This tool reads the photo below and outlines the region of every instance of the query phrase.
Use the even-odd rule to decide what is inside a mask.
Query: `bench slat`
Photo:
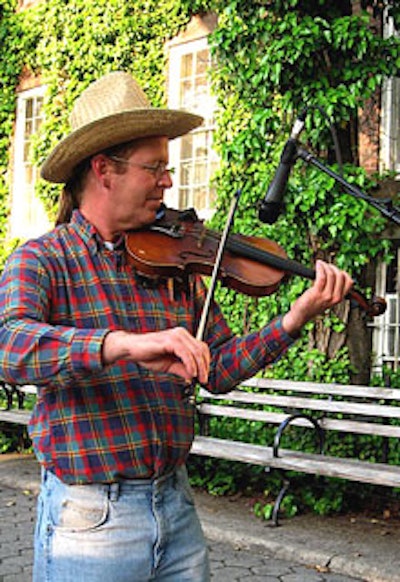
[[[347,396],[400,401],[400,390],[383,387],[376,387],[356,385],[349,385],[330,383],[331,384],[313,382],[299,381],[281,380],[266,378],[259,378],[253,377],[243,382],[242,386],[254,387],[265,390],[277,390],[303,392],[317,394],[326,394]]]
[[[20,410],[16,409],[17,410],[0,410],[0,422],[4,422],[24,425],[28,425],[31,414],[31,411],[24,410]]]
[[[369,416],[392,418],[400,418],[400,406],[394,406],[340,401],[324,400],[291,396],[284,396],[272,394],[263,394],[247,392],[239,390],[234,390],[225,394],[212,394],[202,389],[199,393],[200,397],[217,400],[226,400],[251,404],[252,403],[260,405],[285,407],[291,409],[312,410]]]
[[[205,403],[198,404],[199,413],[203,414],[221,417],[238,418],[251,421],[258,421],[267,423],[280,424],[288,417],[288,414],[270,411],[252,410],[230,406],[216,405]],[[325,418],[317,419],[321,427],[326,430],[331,430],[349,432],[357,434],[372,434],[384,437],[400,437],[400,426],[385,425],[378,423],[357,421],[344,419],[342,420]],[[296,426],[313,428],[313,426],[303,418],[296,418],[290,423]]]
[[[205,456],[209,456],[229,460],[237,461],[280,469],[291,470],[317,475],[340,478],[359,482],[396,487],[400,487],[400,467],[349,459],[345,459],[315,454],[292,451],[286,449],[280,450],[280,457],[274,457],[270,447],[220,439],[210,437],[196,436],[190,453]]]

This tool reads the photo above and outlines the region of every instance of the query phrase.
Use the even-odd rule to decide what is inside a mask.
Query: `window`
[[[393,260],[388,264],[383,263],[378,267],[377,286],[377,295],[384,297],[387,303],[387,308],[384,314],[375,318],[371,325],[374,329],[373,340],[373,350],[376,360],[376,372],[381,371],[382,366],[388,367],[394,370],[399,369],[400,361],[400,288],[399,284],[400,264],[400,240],[394,242],[395,251]]]
[[[397,175],[400,176],[400,78],[392,78],[385,81],[382,97],[382,147],[381,162],[382,170],[388,170],[396,172]]]
[[[386,312],[381,316],[377,317],[371,325],[373,329],[373,349],[375,357],[376,371],[380,372],[383,366],[398,370],[400,366],[400,240],[393,241],[394,257],[390,264],[382,264],[378,266],[376,287],[377,295],[385,298],[387,303]],[[392,171],[400,178],[400,77],[387,79],[384,83],[382,93],[381,152],[380,161],[381,171],[387,170]],[[385,19],[384,34],[388,36],[396,34],[392,19]]]
[[[381,169],[386,170],[395,171],[400,178],[400,77],[394,77],[386,80],[383,87],[382,96],[382,113],[381,136]],[[390,18],[385,26],[385,34],[389,35],[398,34],[394,30],[393,22]]]
[[[212,148],[212,141],[214,122],[215,101],[211,94],[208,73],[210,65],[210,55],[206,37],[170,47],[169,92],[169,107],[176,109],[184,109],[204,117],[203,125],[182,138],[172,141],[170,149],[171,164],[177,168],[177,172],[174,177],[174,186],[168,193],[166,203],[180,209],[194,207],[202,218],[207,218],[211,215],[214,201],[214,191],[212,185],[212,177],[218,164],[218,159]]]
[[[39,128],[42,118],[42,108],[44,88],[40,87],[20,93],[17,99],[17,113],[15,139],[12,198],[10,224],[10,236],[24,239],[42,234],[48,229],[50,225],[43,204],[35,195],[35,184],[39,175],[39,169],[32,164],[31,155],[32,140]]]

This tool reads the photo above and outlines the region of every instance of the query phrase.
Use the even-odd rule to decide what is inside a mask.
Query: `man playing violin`
[[[185,112],[152,108],[134,79],[128,73],[116,72],[104,76],[85,90],[75,103],[71,118],[72,130],[49,155],[41,170],[46,181],[65,184],[58,225],[49,233],[21,245],[10,257],[2,275],[0,300],[2,319],[0,330],[1,378],[10,384],[37,384],[38,396],[29,429],[35,451],[43,469],[35,537],[34,582],[98,581],[117,582],[139,581],[204,582],[210,579],[206,546],[189,487],[185,466],[193,437],[194,408],[187,396],[189,388],[196,380],[212,392],[226,392],[279,357],[294,342],[305,323],[342,300],[353,284],[350,276],[332,265],[318,262],[314,284],[294,302],[290,310],[255,333],[236,338],[213,301],[203,342],[195,337],[207,290],[199,274],[189,275],[186,281],[144,277],[128,264],[124,250],[124,232],[153,224],[166,190],[173,184],[168,167],[168,142],[201,124],[202,118]]]

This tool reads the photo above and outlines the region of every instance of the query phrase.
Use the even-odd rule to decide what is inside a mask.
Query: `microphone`
[[[295,160],[297,152],[297,140],[304,127],[307,109],[304,109],[294,123],[291,134],[284,147],[278,167],[268,189],[264,199],[261,203],[259,209],[259,220],[265,223],[272,224],[277,220],[282,206],[282,201],[287,185],[292,166]]]

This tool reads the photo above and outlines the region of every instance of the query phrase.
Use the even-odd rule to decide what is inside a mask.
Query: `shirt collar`
[[[117,240],[112,243],[104,240],[93,225],[83,216],[79,209],[74,209],[71,219],[70,224],[76,231],[91,251],[98,252],[106,248],[110,250],[119,250],[123,248],[124,238],[122,234]]]

